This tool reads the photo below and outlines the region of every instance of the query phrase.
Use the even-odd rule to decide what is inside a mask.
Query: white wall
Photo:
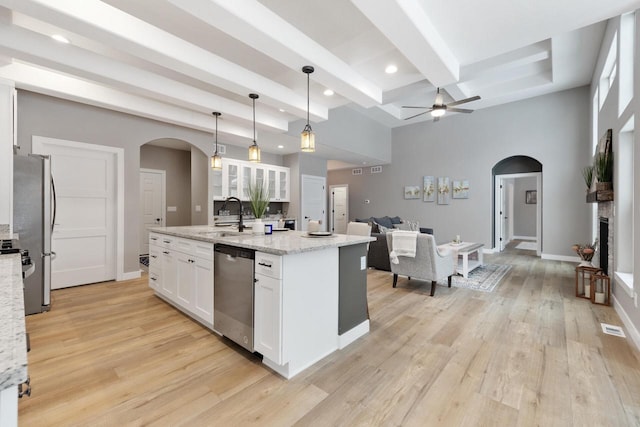
[[[616,281],[613,271],[609,271],[609,276],[614,276],[612,288],[615,299],[618,305],[616,309],[621,313],[621,317],[626,318],[635,328],[637,334],[640,329],[640,309],[635,305],[633,295],[638,293],[640,286],[640,213],[636,200],[640,200],[640,130],[639,125],[640,121],[636,117],[636,123],[634,147],[634,206],[633,222],[634,226],[633,247],[633,264],[634,274],[633,289],[630,293]],[[598,139],[609,129],[613,129],[613,141],[614,167],[620,132],[623,127],[629,120],[640,112],[640,96],[632,96],[630,103],[623,111],[619,111],[618,102],[620,94],[620,61],[621,53],[618,46],[618,76],[615,80],[597,116],[597,133],[590,137]],[[620,16],[609,20],[591,85],[590,100],[594,97],[609,49],[616,32],[620,41]],[[633,78],[635,95],[640,88],[640,15],[636,13],[635,45],[633,62],[634,66]],[[614,180],[614,197],[618,188]],[[614,229],[614,242],[617,238],[616,235],[619,231]],[[590,145],[588,153],[591,157],[593,153]],[[609,251],[616,250],[610,246]],[[636,341],[640,338],[636,334]],[[640,346],[640,341],[635,343]]]
[[[0,225],[9,225],[13,224],[12,217],[13,172],[13,162],[12,158],[13,154],[13,98],[14,86],[12,82],[6,81],[0,79],[0,202]]]
[[[580,171],[583,165],[589,162],[589,93],[588,86],[476,111],[472,114],[447,117],[435,123],[425,122],[393,129],[392,164],[383,166],[383,173],[371,175],[367,166],[361,176],[351,176],[351,170],[329,171],[328,185],[350,184],[350,219],[389,215],[419,221],[421,226],[434,228],[437,241],[445,241],[458,234],[466,240],[481,242],[490,248],[492,241],[492,169],[500,160],[517,155],[530,156],[543,164],[543,200],[538,199],[543,211],[543,255],[575,256],[571,249],[572,244],[590,235],[589,211],[586,207],[584,189]],[[448,205],[403,199],[403,187],[409,185],[421,185],[423,175],[447,176],[451,179],[468,179],[470,183],[470,195],[468,199],[452,199]]]

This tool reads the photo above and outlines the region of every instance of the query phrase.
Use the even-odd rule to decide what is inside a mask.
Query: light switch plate
[[[201,205],[196,205],[195,207],[195,211],[197,212],[201,212]]]
[[[177,211],[177,207],[175,206],[168,206],[167,209],[168,212],[175,212]]]

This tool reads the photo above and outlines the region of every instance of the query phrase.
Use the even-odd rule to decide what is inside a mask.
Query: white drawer
[[[265,253],[257,251],[255,254],[255,273],[260,274],[277,279],[281,279],[282,275],[282,257],[277,255]]]
[[[158,247],[162,246],[162,239],[161,241],[162,235],[156,233],[150,232],[149,235],[149,244],[154,246],[158,246]]]
[[[191,253],[197,257],[203,258],[209,260],[213,260],[214,247],[214,243],[193,240],[191,246]]]

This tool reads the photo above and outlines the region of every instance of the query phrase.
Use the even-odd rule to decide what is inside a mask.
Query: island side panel
[[[368,320],[367,291],[366,256],[366,244],[357,244],[359,245],[345,246],[340,248],[339,253],[339,315],[338,334],[342,335],[357,326]]]
[[[329,248],[322,250],[293,254],[283,256],[283,360],[288,363],[286,377],[290,378],[338,349],[338,303],[339,271],[339,248]]]

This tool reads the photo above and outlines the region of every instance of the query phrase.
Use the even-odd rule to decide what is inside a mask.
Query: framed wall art
[[[404,198],[407,199],[418,199],[420,196],[420,187],[418,186],[405,186],[404,189]]]
[[[437,203],[443,205],[449,204],[451,190],[450,185],[449,177],[438,177],[437,186]]]
[[[434,202],[435,200],[436,191],[435,180],[434,176],[423,176],[423,202]]]
[[[452,194],[452,198],[457,199],[467,199],[469,196],[469,180],[453,180],[452,190],[453,190]]]
[[[528,204],[537,204],[537,190],[527,190],[525,193],[525,203]]]

